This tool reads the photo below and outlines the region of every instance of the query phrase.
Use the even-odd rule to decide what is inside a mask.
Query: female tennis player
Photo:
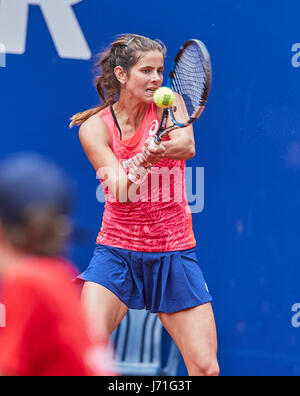
[[[184,175],[185,161],[195,156],[195,146],[192,126],[171,132],[160,145],[153,147],[149,144],[159,127],[163,111],[153,103],[153,92],[162,85],[166,49],[162,43],[145,37],[131,34],[118,37],[100,57],[98,65],[100,73],[96,80],[96,88],[105,105],[74,115],[70,126],[80,125],[79,136],[83,148],[103,184],[106,202],[102,225],[93,258],[87,270],[78,277],[84,283],[82,296],[84,305],[93,322],[95,334],[103,332],[109,336],[123,319],[129,309],[146,309],[158,314],[163,325],[172,337],[182,353],[189,375],[217,376],[219,372],[217,357],[217,340],[214,316],[211,305],[211,299],[195,251],[196,242],[193,234],[191,214],[185,195]],[[185,111],[183,101],[177,100],[176,109],[179,115]],[[128,167],[124,167],[124,160],[133,158]],[[161,183],[154,177],[163,174]],[[170,179],[164,178],[165,174],[171,175]],[[182,199],[177,198],[180,189]]]

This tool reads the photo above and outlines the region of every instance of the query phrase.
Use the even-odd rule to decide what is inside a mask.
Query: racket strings
[[[172,83],[172,89],[176,92],[181,95],[185,103],[189,117],[192,118],[198,110],[202,103],[207,98],[204,98],[207,84],[209,83],[209,77],[206,69],[206,65],[203,53],[198,45],[193,44],[186,48],[176,66],[174,76]]]

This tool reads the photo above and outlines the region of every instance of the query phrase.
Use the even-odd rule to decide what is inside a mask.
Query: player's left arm
[[[193,129],[192,125],[187,127],[177,130],[170,132],[169,137],[170,135],[170,140],[163,143],[166,149],[164,156],[165,158],[179,160],[186,160],[190,159],[194,157],[196,153],[195,148],[195,143]]]

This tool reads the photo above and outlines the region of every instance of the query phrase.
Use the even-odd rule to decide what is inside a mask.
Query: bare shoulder
[[[109,140],[109,134],[105,123],[98,115],[94,115],[91,117],[82,124],[79,130],[79,137],[81,141],[82,142],[86,142],[91,140],[95,140],[99,141],[99,139],[104,142],[108,142]]]

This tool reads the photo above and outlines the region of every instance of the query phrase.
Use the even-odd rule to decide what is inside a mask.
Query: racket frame
[[[172,82],[176,74],[176,67],[185,51],[190,45],[195,44],[199,47],[202,52],[204,60],[203,66],[205,70],[206,79],[204,87],[203,96],[201,101],[188,121],[184,123],[179,123],[176,119],[173,110],[172,106],[164,110],[159,130],[154,138],[154,143],[159,144],[166,135],[170,132],[176,129],[186,127],[190,125],[194,122],[200,117],[204,110],[206,105],[210,90],[212,75],[212,70],[209,53],[205,45],[202,41],[195,39],[190,39],[182,45],[175,58],[170,71],[167,83],[168,88],[172,89]],[[166,128],[168,118],[169,116],[174,125]]]

